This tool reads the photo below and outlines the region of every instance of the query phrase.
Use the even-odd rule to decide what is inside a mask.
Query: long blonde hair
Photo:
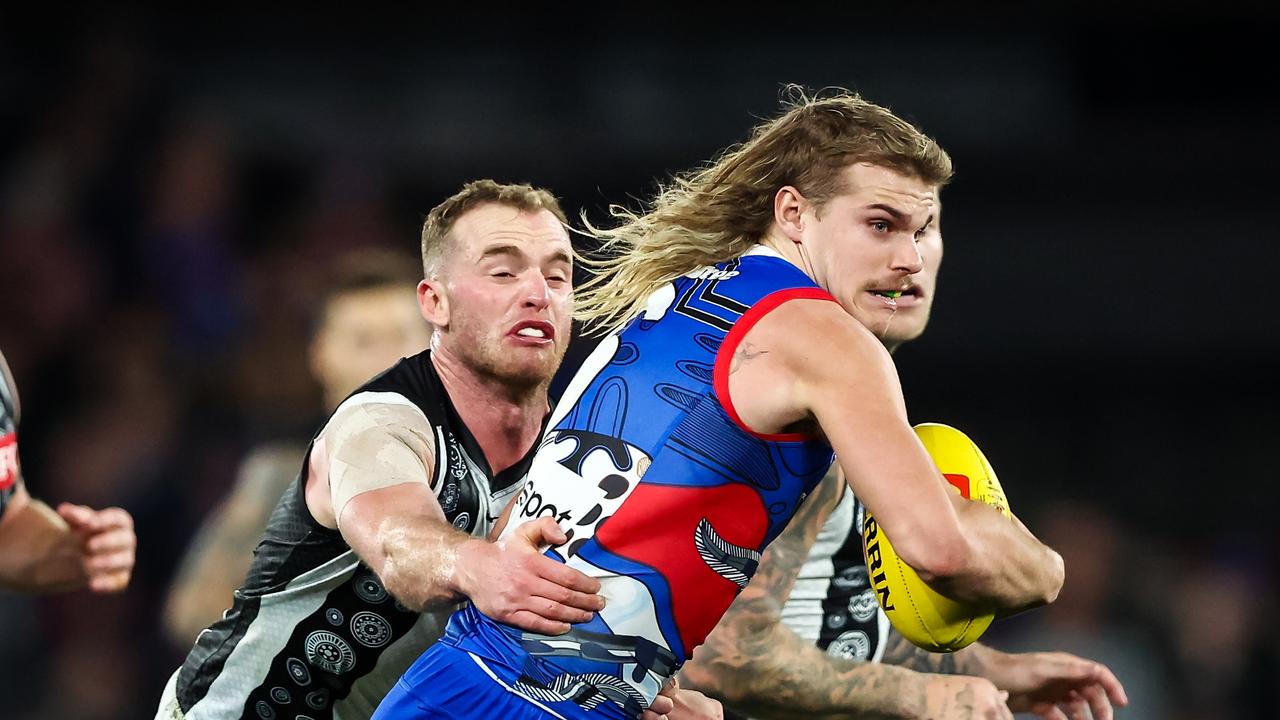
[[[888,167],[941,187],[953,175],[950,157],[935,141],[888,110],[843,89],[824,97],[810,96],[795,86],[787,88],[783,115],[755,126],[746,143],[728,148],[707,166],[678,175],[669,184],[661,185],[647,212],[639,214],[619,205],[610,205],[609,212],[620,224],[607,230],[595,227],[583,216],[588,233],[600,242],[600,256],[581,261],[598,273],[578,288],[576,316],[600,332],[613,331],[641,311],[651,292],[696,268],[726,261],[742,255],[765,236],[773,221],[773,199],[779,189],[790,184],[819,207],[842,190],[842,170],[852,164],[862,162]]]

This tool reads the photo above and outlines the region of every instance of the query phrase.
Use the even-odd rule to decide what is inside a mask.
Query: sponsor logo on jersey
[[[642,451],[615,438],[585,431],[559,430],[549,434],[535,458],[525,484],[515,499],[514,517],[503,534],[510,534],[521,522],[542,517],[552,517],[560,524],[568,538],[567,544],[554,550],[565,560],[575,555],[580,547],[594,536],[597,528],[613,514],[639,483],[643,471],[651,461]]]
[[[866,557],[868,564],[868,571],[871,577],[873,586],[880,599],[881,604],[887,612],[895,609],[890,598],[890,590],[887,583],[887,576],[881,569],[884,565],[881,557],[877,523],[874,518],[868,518],[866,522]]]
[[[727,280],[742,274],[737,270],[721,270],[714,267],[706,267],[689,272],[685,277],[704,280]]]

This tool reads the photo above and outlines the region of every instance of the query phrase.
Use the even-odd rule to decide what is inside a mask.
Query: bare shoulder
[[[768,434],[792,431],[812,419],[813,399],[871,377],[896,376],[891,359],[881,342],[834,301],[814,299],[798,299],[781,304],[762,317],[745,332],[737,343],[721,351],[729,351],[727,387],[730,402],[742,423],[755,433]]]

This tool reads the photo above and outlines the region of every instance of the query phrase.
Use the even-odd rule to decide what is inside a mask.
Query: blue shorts
[[[411,666],[383,700],[371,720],[450,719],[481,719],[538,720],[579,717],[582,710],[573,703],[545,703],[519,695],[513,690],[515,673],[457,648],[443,643],[436,643]]]

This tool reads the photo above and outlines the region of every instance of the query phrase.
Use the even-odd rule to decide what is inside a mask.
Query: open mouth
[[[549,342],[555,338],[555,327],[546,321],[524,321],[515,325],[508,334],[527,341],[538,343]]]

